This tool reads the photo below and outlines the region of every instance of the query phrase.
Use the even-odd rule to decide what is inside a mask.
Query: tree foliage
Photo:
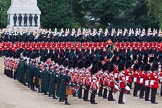
[[[7,10],[9,7],[10,1],[8,0],[0,0],[0,29],[2,27],[6,27],[7,23]]]
[[[162,4],[161,0],[147,0],[148,14],[149,16],[154,17],[157,22],[159,23],[160,27],[162,27]]]
[[[41,25],[46,28],[50,28],[59,27],[59,28],[64,27],[72,27],[75,23],[74,19],[73,12],[70,7],[67,1],[65,0],[39,0],[38,3],[38,5],[42,13],[41,16]]]

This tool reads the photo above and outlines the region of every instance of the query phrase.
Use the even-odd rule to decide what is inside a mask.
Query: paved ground
[[[113,102],[109,102],[106,100],[102,100],[104,99],[96,97],[96,102],[98,102],[98,104],[96,105],[92,105],[88,102],[85,102],[74,97],[70,97],[69,102],[73,105],[67,106],[63,104],[65,103],[59,103],[58,100],[54,100],[48,97],[49,96],[44,96],[43,94],[39,94],[36,92],[32,92],[31,90],[15,81],[12,79],[8,78],[4,75],[3,74],[3,58],[0,58],[0,108],[143,108],[145,107],[150,108],[154,107],[155,108],[160,108],[161,105],[162,107],[162,97],[158,96],[157,97],[157,102],[159,102],[160,103],[156,105],[152,105],[150,102],[146,102],[143,100],[139,100],[139,99],[134,97],[131,95],[125,95],[126,104],[122,105],[117,104],[117,101]],[[118,94],[119,93],[115,94],[115,99],[118,99]]]

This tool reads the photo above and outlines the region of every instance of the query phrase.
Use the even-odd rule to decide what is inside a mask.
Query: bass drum
[[[126,86],[124,92],[125,93],[127,94],[130,90],[130,87],[128,86]]]
[[[113,93],[114,92],[115,93],[121,89],[116,85],[114,85]]]

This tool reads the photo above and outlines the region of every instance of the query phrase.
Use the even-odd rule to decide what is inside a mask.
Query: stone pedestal
[[[8,24],[7,28],[10,29],[29,29],[27,28],[34,29],[39,29],[40,27],[40,18],[41,12],[38,7],[37,4],[37,0],[11,0],[11,5],[7,12],[8,16]],[[25,20],[24,16],[26,15],[26,21]],[[21,18],[19,18],[19,17],[21,13]],[[29,18],[29,16],[32,16],[32,18]],[[32,25],[30,25],[30,22],[32,22]],[[21,20],[21,24],[20,26],[20,22]],[[16,22],[16,24],[13,23]],[[26,24],[24,23],[26,22]],[[36,23],[37,21],[37,25]]]

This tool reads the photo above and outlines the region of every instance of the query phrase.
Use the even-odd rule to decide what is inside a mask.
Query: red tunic
[[[120,72],[118,77],[119,81],[119,87],[122,89],[126,87],[126,79],[124,74],[122,73],[124,72]]]
[[[159,82],[158,84],[159,78],[158,80],[158,75],[154,73],[151,73],[150,76],[150,87],[153,88],[159,88]]]
[[[145,85],[146,87],[150,87],[150,74],[147,72],[145,72]]]

